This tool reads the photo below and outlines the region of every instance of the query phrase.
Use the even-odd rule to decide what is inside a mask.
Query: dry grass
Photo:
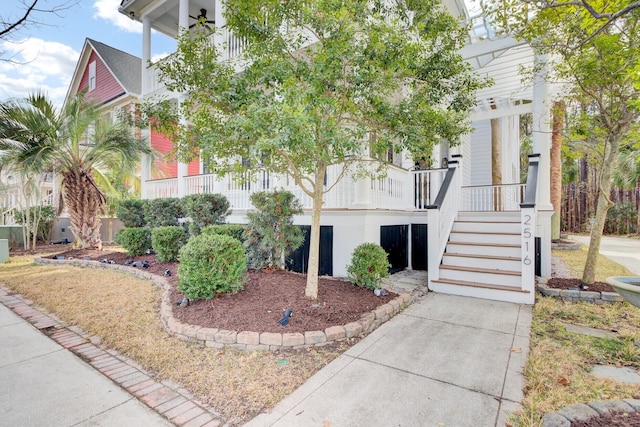
[[[587,249],[583,244],[581,250],[552,250],[552,256],[560,258],[567,268],[573,277],[582,278],[582,274],[587,256]],[[598,256],[596,272],[596,281],[604,282],[607,277],[614,276],[633,276],[633,273],[623,266],[600,254]]]
[[[68,266],[34,266],[31,257],[12,257],[8,263],[0,266],[0,276],[3,284],[56,314],[65,321],[101,338],[103,344],[128,356],[156,375],[159,380],[168,379],[180,384],[217,410],[233,424],[239,424],[250,419],[263,410],[270,408],[303,383],[306,379],[341,353],[346,347],[324,347],[316,349],[281,352],[243,352],[227,349],[220,351],[180,341],[163,332],[157,311],[161,292],[151,282],[113,271],[86,269]]]
[[[560,299],[548,297],[538,297],[534,307],[529,358],[524,372],[526,380],[524,410],[512,421],[515,426],[541,426],[544,414],[557,411],[568,405],[601,400],[614,400],[626,398],[640,398],[640,387],[593,376],[589,373],[593,364],[629,367],[640,370],[640,350],[637,345],[640,340],[640,310],[626,302],[600,305],[583,302],[565,302]],[[587,253],[585,249],[581,251],[554,251],[552,255],[561,258],[573,276],[580,278]],[[596,281],[602,281],[609,276],[631,274],[627,269],[601,255],[598,264]],[[618,332],[616,338],[597,338],[573,334],[566,331],[564,324],[572,324]]]

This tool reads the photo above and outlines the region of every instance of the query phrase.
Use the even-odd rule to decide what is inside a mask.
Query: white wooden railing
[[[413,205],[415,209],[420,210],[426,209],[430,205],[434,203],[448,169],[443,169],[421,170],[412,172],[413,176],[414,200]]]
[[[339,181],[341,166],[337,165],[328,168],[325,188],[332,188],[324,194],[323,208],[328,209],[356,207],[365,207],[371,209],[397,209],[410,210],[414,208],[415,190],[413,186],[414,172],[391,166],[387,170],[385,175],[354,180],[349,173],[343,175]],[[184,177],[185,187],[185,195],[204,193],[221,193],[228,199],[232,209],[251,209],[250,195],[256,192],[273,189],[285,189],[292,192],[306,209],[312,208],[312,199],[297,186],[290,177],[276,175],[265,171],[260,171],[249,178],[235,179],[230,175],[222,177],[211,174],[204,174]],[[146,198],[180,197],[178,189],[178,178],[146,181]],[[422,171],[421,182],[430,182],[428,171]],[[432,175],[442,175],[443,171],[435,171]]]
[[[465,211],[519,211],[524,196],[525,184],[501,184],[499,185],[471,186],[462,187],[462,202],[460,210]]]
[[[429,281],[435,280],[439,279],[439,265],[445,250],[448,239],[459,210],[460,194],[462,180],[461,159],[459,155],[449,162],[449,166],[434,202],[428,206],[427,210],[428,214],[428,240],[429,254],[428,261]]]

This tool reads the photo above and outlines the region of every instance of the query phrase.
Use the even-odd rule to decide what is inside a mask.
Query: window
[[[89,91],[94,90],[96,87],[96,63],[97,62],[93,61],[89,64]]]

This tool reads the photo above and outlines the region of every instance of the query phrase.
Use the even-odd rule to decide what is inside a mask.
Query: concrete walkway
[[[8,308],[0,303],[0,382],[1,386],[0,409],[0,425],[7,426],[171,426],[169,422],[70,352],[43,334],[28,322],[15,314]]]
[[[504,426],[509,413],[519,408],[523,395],[523,369],[527,356],[532,315],[530,306],[431,293],[383,325],[324,368],[276,406],[272,412],[259,415],[245,426],[263,426],[404,426]]]

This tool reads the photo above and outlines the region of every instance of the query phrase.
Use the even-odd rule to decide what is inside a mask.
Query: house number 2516
[[[525,214],[523,224],[526,227],[523,227],[523,236],[525,239],[529,239],[532,237],[531,228],[526,226],[531,226],[531,216]],[[526,254],[522,261],[524,265],[530,265],[532,261],[529,255],[531,250],[530,245],[530,241],[528,240],[524,242],[525,248],[525,252]]]

